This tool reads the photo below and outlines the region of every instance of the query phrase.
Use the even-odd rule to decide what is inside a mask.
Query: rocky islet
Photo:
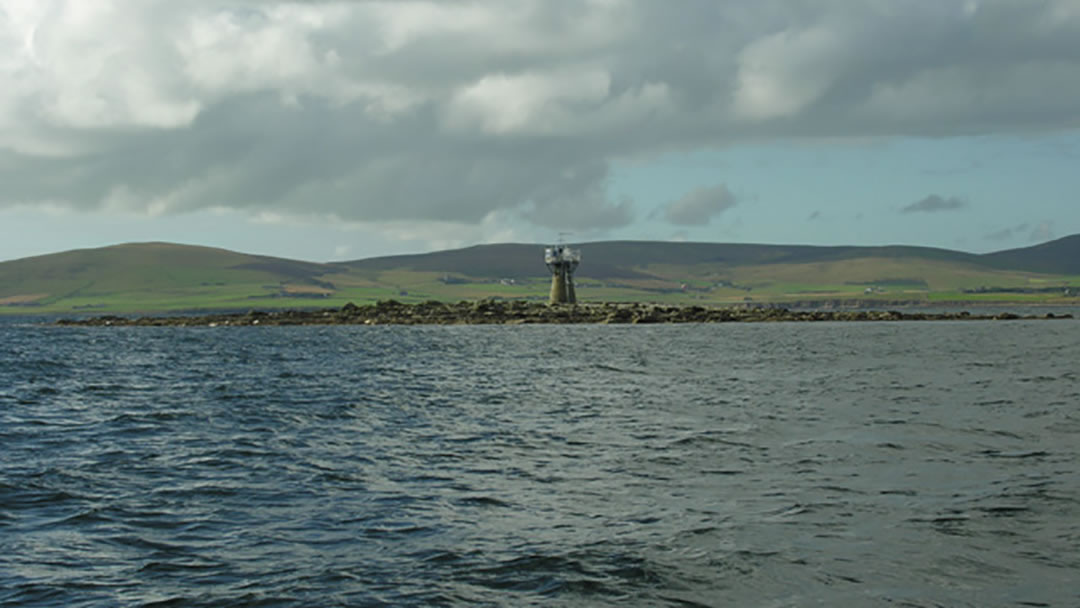
[[[645,324],[678,323],[866,321],[997,320],[1038,319],[1071,319],[1071,314],[1018,315],[1010,312],[976,313],[965,312],[903,312],[891,310],[797,310],[775,307],[718,308],[699,306],[675,306],[639,303],[587,303],[572,305],[551,305],[520,300],[486,300],[451,303],[433,301],[411,304],[388,300],[362,306],[350,303],[342,307],[313,310],[253,311],[243,313],[166,316],[125,317],[108,315],[81,319],[62,319],[56,324],[66,326],[253,326],[318,325],[451,325],[474,324]]]

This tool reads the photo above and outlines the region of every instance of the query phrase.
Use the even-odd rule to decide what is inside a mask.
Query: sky
[[[1080,232],[1080,0],[493,0],[282,2],[262,0],[0,0],[0,260],[127,242],[168,241],[316,261],[344,260],[499,242],[583,242],[618,239],[838,245],[910,244],[982,252],[1025,246]]]

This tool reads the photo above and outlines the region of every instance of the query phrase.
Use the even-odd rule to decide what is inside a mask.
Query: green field
[[[184,310],[233,310],[330,307],[394,299],[404,302],[476,300],[486,298],[546,300],[550,283],[538,245],[490,245],[437,253],[331,264],[310,263],[190,246],[150,242],[76,251],[0,263],[0,314],[73,313],[77,314],[150,313]],[[830,248],[652,243],[595,243],[582,246],[585,259],[577,274],[577,291],[580,301],[644,302],[709,305],[798,302],[867,303],[1011,302],[1029,304],[1078,304],[1080,270],[1059,260],[1073,250],[1048,258],[1045,248],[1033,248],[1042,257],[1022,256],[1023,251],[984,256],[918,248]],[[1068,271],[1060,274],[1039,271],[1042,258],[1050,259],[1052,268]],[[1068,237],[1067,245],[1075,249],[1079,239]]]

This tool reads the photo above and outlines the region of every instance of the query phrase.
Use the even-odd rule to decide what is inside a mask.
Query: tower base
[[[573,283],[572,275],[568,272],[565,267],[557,267],[552,274],[552,280],[549,298],[549,304],[558,304],[563,303],[576,304],[576,295]]]

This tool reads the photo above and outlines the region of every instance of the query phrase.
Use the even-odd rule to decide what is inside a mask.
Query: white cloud
[[[478,4],[441,4],[434,2],[406,2],[397,4],[389,3],[373,3],[368,10],[376,22],[383,46],[382,51],[388,53],[400,50],[425,38],[445,35],[449,33],[457,35],[481,35],[489,33],[506,21],[505,15],[500,18],[498,5],[483,6]]]
[[[733,108],[737,116],[754,120],[789,117],[797,113],[823,95],[833,83],[842,60],[850,50],[845,46],[836,33],[821,25],[795,31],[789,30],[766,36],[749,44],[740,54]]]
[[[560,124],[569,119],[569,110],[577,104],[595,104],[604,100],[610,92],[611,78],[605,70],[593,68],[571,68],[554,72],[511,75],[497,74],[483,77],[475,83],[465,86],[455,94],[448,110],[448,124],[453,128],[470,130],[477,128],[487,133],[502,134],[518,131],[541,133],[561,131]]]
[[[738,202],[737,198],[723,183],[712,187],[695,189],[677,200],[670,203],[662,209],[665,220],[675,225],[686,226],[700,226],[709,224],[714,217],[735,206]]]
[[[46,8],[29,23],[22,23],[26,44],[23,49],[28,60],[20,68],[23,101],[39,101],[39,114],[48,124],[79,129],[127,126],[170,128],[189,124],[199,110],[199,103],[176,88],[175,56],[171,49],[152,40],[157,35],[169,36],[169,32],[156,32],[143,26],[149,18],[144,6],[105,0],[90,2],[45,1]]]

